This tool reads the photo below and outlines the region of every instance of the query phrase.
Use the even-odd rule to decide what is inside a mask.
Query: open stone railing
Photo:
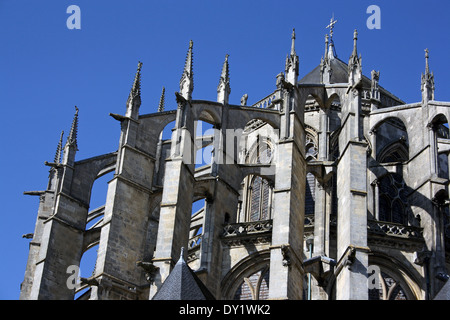
[[[383,235],[392,236],[410,239],[423,239],[422,229],[417,227],[410,226],[389,222],[370,220],[368,222],[368,231],[374,234],[378,234]]]
[[[259,221],[248,222],[236,223],[228,224],[224,226],[223,237],[241,236],[246,235],[258,234],[272,231],[272,220],[261,220]]]
[[[201,234],[199,234],[189,239],[188,246],[188,250],[194,250],[199,248],[201,243],[202,238]]]
[[[223,240],[230,239],[228,240],[257,236],[265,237],[272,232],[273,222],[272,220],[261,220],[259,221],[233,223],[224,225],[222,237]],[[415,240],[423,240],[423,233],[422,228],[389,222],[372,220],[368,220],[367,228],[369,233],[373,235],[377,235],[401,238]],[[201,244],[201,235],[197,235],[189,240],[189,250],[194,251],[198,250]],[[313,232],[315,220],[313,215],[305,215],[305,231],[309,232]],[[332,226],[336,226],[336,221],[335,217],[330,219],[330,223]]]
[[[274,106],[274,101],[275,101],[281,98],[281,92],[280,90],[276,90],[268,96],[258,101],[252,105],[251,106],[251,107],[262,108],[273,108]]]

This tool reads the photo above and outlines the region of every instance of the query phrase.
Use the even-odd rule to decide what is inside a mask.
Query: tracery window
[[[267,220],[271,218],[272,192],[273,187],[271,185],[268,180],[260,176],[251,175],[247,177],[247,208],[246,221],[250,221]],[[271,162],[272,156],[272,150],[268,144],[264,143],[258,143],[254,151],[249,160],[250,163],[261,164],[266,164]]]
[[[309,171],[306,176],[306,184],[305,207],[305,215],[313,215],[315,206],[315,197],[316,179],[314,175]],[[318,147],[316,139],[312,129],[310,129],[306,136],[306,142],[305,147],[306,161],[310,161],[317,160],[318,151]]]
[[[408,300],[406,291],[405,290],[400,283],[400,282],[393,278],[393,277],[382,271],[378,274],[379,282],[379,288],[369,289],[369,300]]]
[[[379,158],[379,163],[402,162],[409,160],[408,149],[403,139],[400,139],[402,140],[393,143],[387,147],[380,153]]]
[[[234,297],[235,300],[267,300],[269,293],[269,269],[267,265],[266,267],[262,269],[248,277],[244,277],[241,284],[236,291]]]
[[[262,178],[259,176],[254,176],[250,189],[250,208],[249,221],[254,221],[271,219],[270,218],[269,198],[271,194],[271,189],[267,180]]]
[[[378,201],[379,205],[379,216],[378,220],[402,224],[406,224],[407,189],[403,179],[401,175],[394,173],[383,176],[379,181],[379,197]]]

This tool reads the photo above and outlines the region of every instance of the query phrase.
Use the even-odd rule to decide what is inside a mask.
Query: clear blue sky
[[[189,42],[194,40],[194,99],[215,100],[221,68],[226,54],[230,55],[231,92],[230,103],[239,104],[241,95],[248,93],[250,105],[275,89],[275,76],[284,69],[285,58],[290,49],[292,27],[296,29],[296,50],[300,60],[300,78],[318,65],[324,50],[324,35],[329,31],[325,28],[333,14],[338,21],[334,30],[334,40],[338,57],[347,62],[352,50],[354,28],[359,29],[358,51],[362,56],[364,74],[369,76],[372,69],[381,70],[380,84],[408,103],[420,101],[420,76],[424,69],[424,48],[430,49],[430,68],[435,73],[436,100],[450,101],[450,38],[450,2],[440,0],[416,1],[376,1],[356,0],[336,1],[260,0],[256,1],[182,0],[130,0],[126,1],[58,0],[0,0],[0,100],[2,119],[0,127],[3,146],[0,164],[2,169],[0,198],[2,206],[0,241],[2,252],[0,267],[0,299],[18,299],[27,259],[29,240],[21,238],[23,234],[33,232],[39,202],[38,197],[24,196],[22,191],[45,190],[49,171],[44,162],[53,160],[61,130],[69,131],[75,105],[79,107],[78,160],[115,151],[119,140],[119,124],[107,114],[112,113],[124,114],[126,102],[138,62],[142,60],[142,114],[156,112],[163,85],[166,89],[166,110],[175,108],[174,92],[179,90],[179,83]],[[81,30],[69,30],[66,25],[68,6],[74,4],[81,8]],[[366,25],[368,5],[377,4],[381,10],[381,29],[369,30]]]

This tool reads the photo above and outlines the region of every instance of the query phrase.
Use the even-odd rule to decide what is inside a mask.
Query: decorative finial
[[[181,247],[180,258],[181,259],[185,260],[184,259],[184,254],[185,248],[183,247]]]
[[[355,55],[356,57],[357,53],[357,45],[358,33],[356,29],[355,28],[353,38],[354,42],[353,47],[353,55]]]
[[[429,51],[427,47],[425,50],[426,67],[426,74],[429,74]]]
[[[163,86],[159,104],[158,108],[158,112],[162,112],[164,111],[165,103],[165,87]]]
[[[291,54],[292,56],[296,55],[295,50],[295,41],[296,37],[295,32],[295,28],[293,28],[291,39],[292,40],[291,47]]]

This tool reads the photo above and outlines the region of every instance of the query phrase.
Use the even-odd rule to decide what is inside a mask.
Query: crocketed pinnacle
[[[354,41],[353,46],[353,50],[351,56],[350,56],[348,65],[349,71],[350,72],[356,68],[358,65],[360,68],[361,64],[361,57],[358,57],[357,48],[357,43],[358,33],[356,29],[354,31],[353,39]]]
[[[59,142],[57,146],[57,149],[55,154],[54,163],[59,164],[61,163],[62,149],[62,144],[64,132],[63,130],[61,133]]]
[[[228,59],[229,55],[227,54],[226,54],[224,63],[223,64],[221,75],[219,83],[219,89],[222,84],[224,84],[229,89],[230,78],[229,75],[229,66]]]
[[[77,145],[77,141],[78,121],[78,114],[79,110],[77,106],[75,106],[76,111],[74,116],[70,132],[66,142],[66,146],[71,146],[75,148],[75,150],[78,150]]]
[[[429,50],[425,48],[425,75],[423,72],[421,76],[421,80],[422,100],[425,101],[434,100],[434,91],[435,89],[434,76],[433,72],[430,72],[429,65]]]
[[[130,94],[130,98],[140,97],[141,89],[141,72],[142,62],[139,61],[137,70],[133,84]]]
[[[426,75],[430,75],[429,64],[429,52],[428,48],[426,49],[425,50],[425,73]]]
[[[194,87],[193,74],[193,42],[194,41],[190,40],[188,52],[186,57],[184,69],[180,80],[180,92],[183,97],[189,100],[190,100],[192,92]]]
[[[165,103],[165,87],[162,88],[162,93],[160,99],[158,108],[158,112],[162,112],[164,111]]]

